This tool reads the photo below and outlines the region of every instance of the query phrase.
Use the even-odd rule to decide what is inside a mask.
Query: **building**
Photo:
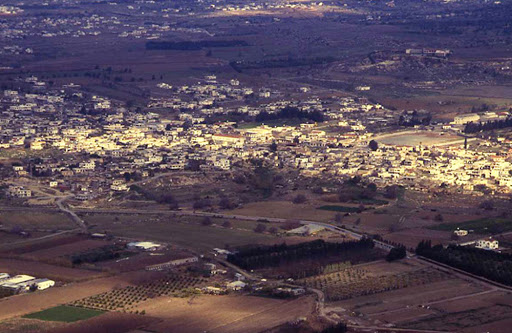
[[[173,260],[163,263],[148,266],[147,265],[145,269],[149,271],[160,271],[187,264],[198,262],[198,257],[192,256],[194,257],[189,257],[178,259]]]
[[[241,281],[235,281],[227,284],[227,288],[232,290],[237,291],[242,289],[245,288],[246,285],[247,284]]]
[[[493,240],[489,238],[489,239],[476,240],[475,247],[478,248],[488,250],[493,250],[498,249],[499,245],[499,243],[497,240]]]
[[[8,195],[12,197],[25,198],[31,197],[32,195],[32,191],[21,186],[14,186],[10,185],[8,189]]]
[[[455,117],[453,123],[457,125],[464,125],[471,122],[477,122],[480,120],[480,116],[477,114],[463,114]]]
[[[46,278],[42,278],[40,279],[36,279],[21,283],[18,284],[19,290],[29,291],[32,286],[34,286],[39,290],[44,290],[54,286],[55,285],[55,281]]]
[[[454,231],[454,234],[460,237],[468,235],[468,231],[467,230],[459,229],[458,227],[458,229]]]
[[[127,244],[127,248],[133,250],[151,251],[155,251],[161,247],[163,246],[160,244],[155,243],[151,242],[132,242]]]

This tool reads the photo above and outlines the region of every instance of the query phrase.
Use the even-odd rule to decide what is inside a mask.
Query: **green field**
[[[316,209],[331,211],[340,212],[353,213],[358,212],[360,208],[358,207],[353,207],[334,205],[325,205],[320,207],[319,207]]]
[[[61,305],[38,312],[33,313],[23,316],[24,318],[44,320],[45,321],[73,322],[91,318],[100,315],[104,313],[104,311],[83,308],[63,305]]]
[[[483,218],[481,219],[474,220],[458,223],[445,223],[434,226],[429,227],[429,229],[436,230],[449,231],[453,231],[458,228],[466,230],[471,230],[476,233],[483,234],[496,234],[508,231],[512,231],[512,220],[508,219],[500,218]]]

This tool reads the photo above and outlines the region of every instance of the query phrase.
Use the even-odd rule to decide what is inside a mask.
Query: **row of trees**
[[[493,121],[474,123],[475,122],[470,122],[465,125],[464,132],[465,133],[469,134],[476,133],[493,130],[505,128],[512,127],[512,117],[507,117],[506,119]]]
[[[71,261],[73,265],[78,265],[84,263],[93,263],[107,260],[116,259],[128,255],[128,253],[123,247],[116,245],[109,245],[72,255],[71,257]]]
[[[360,239],[362,240],[337,243],[326,242],[322,240],[317,240],[309,242],[292,245],[283,244],[270,246],[259,246],[241,250],[234,254],[228,256],[228,261],[244,269],[255,269],[267,267],[276,267],[284,264],[306,259],[324,258],[323,257],[345,251],[357,251],[371,249],[375,246],[372,239],[366,238]]]
[[[322,122],[325,120],[324,116],[322,112],[317,110],[313,111],[302,111],[295,107],[286,107],[275,113],[269,113],[265,111],[261,112],[255,117],[255,121],[259,122],[263,122],[272,120],[285,119],[304,119],[313,121],[318,122]]]
[[[440,244],[432,246],[431,241],[423,241],[419,243],[416,249],[417,254],[425,257],[448,265],[491,280],[508,285],[512,285],[512,255],[475,248],[455,245],[449,245],[446,249]]]

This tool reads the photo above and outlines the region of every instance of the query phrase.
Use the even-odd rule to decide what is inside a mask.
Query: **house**
[[[247,284],[241,281],[235,281],[227,284],[227,288],[232,290],[237,291],[242,289],[245,288],[246,285]]]
[[[11,185],[8,189],[8,195],[12,197],[25,198],[31,197],[32,195],[32,191],[21,186],[17,186]]]
[[[493,250],[498,249],[499,245],[499,243],[497,240],[493,240],[489,238],[490,239],[485,239],[477,240],[474,247],[486,250]]]
[[[460,237],[468,235],[468,231],[466,230],[461,229],[457,228],[458,229],[454,231],[454,234]]]

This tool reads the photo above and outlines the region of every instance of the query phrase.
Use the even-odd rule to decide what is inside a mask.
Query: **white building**
[[[454,234],[460,237],[468,235],[468,231],[467,230],[459,229],[458,227],[458,229],[454,231]]]
[[[477,114],[463,114],[455,117],[453,123],[458,125],[462,125],[466,124],[470,122],[477,122],[480,120],[480,116]]]
[[[477,240],[474,247],[487,250],[493,250],[498,249],[499,245],[499,243],[497,240],[487,239],[483,239],[481,240]]]
[[[127,248],[129,249],[133,249],[147,251],[154,251],[160,248],[163,245],[151,242],[132,242],[127,244]]]

